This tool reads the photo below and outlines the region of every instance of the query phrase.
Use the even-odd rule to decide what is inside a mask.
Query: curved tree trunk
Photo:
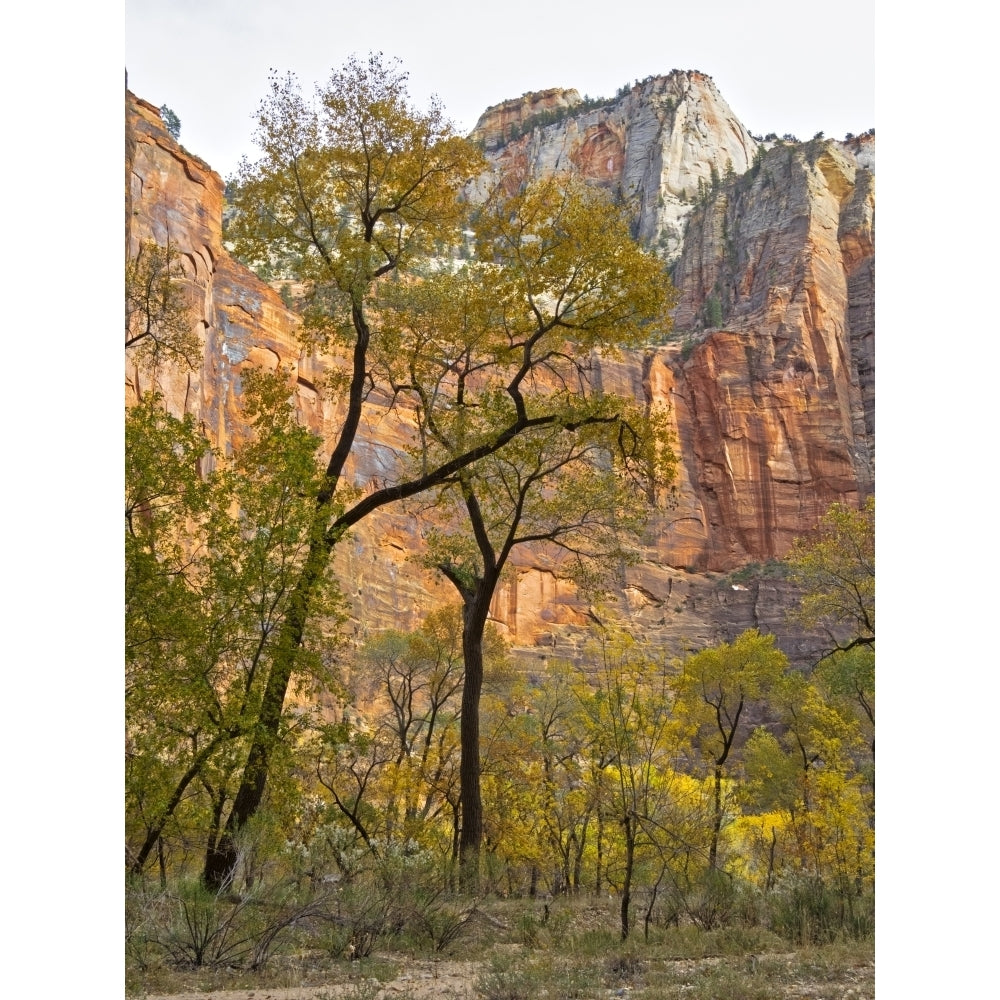
[[[180,803],[186,790],[192,781],[197,777],[216,748],[223,740],[224,734],[217,734],[215,738],[197,754],[188,769],[178,782],[170,799],[153,825],[148,829],[146,839],[129,867],[132,874],[139,874],[143,869],[153,848],[159,844],[164,827]]]
[[[207,849],[202,881],[211,891],[218,891],[234,877],[238,859],[237,836],[260,807],[267,782],[272,752],[278,735],[286,697],[295,665],[296,656],[304,636],[310,601],[316,585],[325,570],[332,546],[324,536],[317,532],[291,602],[278,642],[278,646],[267,681],[251,746],[238,791],[221,837]],[[323,528],[322,514],[316,527]]]

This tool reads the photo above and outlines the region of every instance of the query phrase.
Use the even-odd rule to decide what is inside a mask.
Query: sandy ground
[[[356,1000],[432,1000],[437,997],[446,1000],[473,1000],[477,995],[472,985],[480,971],[479,963],[470,962],[411,960],[392,982],[383,985],[373,979],[353,978],[316,986],[289,988],[265,988],[182,993],[166,995],[149,995],[146,1000]]]
[[[479,962],[457,961],[408,960],[393,981],[386,983],[360,976],[305,987],[287,988],[265,988],[176,993],[167,995],[149,995],[145,1000],[477,1000],[480,996],[474,985],[483,968]],[[846,1000],[874,1000],[874,964],[849,970],[838,977],[836,983],[808,982],[788,983],[775,987],[774,1000],[807,1000],[834,996]],[[694,975],[719,959],[678,960],[678,964],[686,966]],[[604,991],[610,1000],[629,996],[631,989],[608,988]],[[641,998],[643,990],[637,987],[634,994]]]

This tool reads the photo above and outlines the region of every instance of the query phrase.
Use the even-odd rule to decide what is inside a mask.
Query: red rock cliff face
[[[650,526],[644,562],[622,574],[618,603],[634,628],[673,650],[714,642],[754,625],[774,631],[791,655],[808,658],[807,642],[783,625],[789,589],[774,580],[734,586],[721,575],[746,564],[784,555],[793,538],[808,531],[834,499],[856,504],[874,489],[874,218],[873,139],[775,146],[759,152],[707,79],[699,74],[673,74],[640,84],[609,113],[589,111],[496,148],[496,168],[538,172],[568,169],[604,185],[601,170],[630,184],[637,208],[636,228],[672,265],[680,296],[673,341],[601,366],[605,387],[671,405],[681,461],[676,503],[661,510]],[[170,241],[181,252],[204,354],[199,371],[126,372],[126,394],[146,392],[155,381],[173,411],[195,413],[212,440],[226,448],[245,433],[239,419],[240,368],[247,363],[286,367],[297,377],[297,405],[305,423],[329,439],[339,420],[339,406],[314,390],[328,359],[305,354],[295,340],[296,319],[275,291],[230,257],[222,244],[223,183],[216,173],[170,138],[153,107],[129,95],[127,102],[126,233],[133,253],[141,240]],[[430,608],[455,600],[451,587],[411,561],[422,547],[416,520],[390,508],[362,523],[338,549],[336,566],[353,603],[358,637],[385,626],[414,627]],[[554,570],[523,551],[492,609],[516,646],[538,655],[580,656],[589,612]],[[366,423],[351,468],[359,483],[392,465],[412,428],[403,420]],[[697,207],[693,193],[708,190],[714,169],[719,183]],[[664,237],[665,228],[683,223],[684,237]],[[506,103],[483,119],[504,121]]]
[[[296,337],[297,317],[285,307],[279,294],[229,255],[222,243],[223,182],[205,163],[182,148],[167,132],[155,107],[128,93],[126,103],[126,235],[132,255],[145,239],[172,245],[180,252],[192,316],[203,346],[202,364],[195,372],[168,366],[153,372],[125,363],[126,402],[153,389],[162,393],[171,413],[193,413],[213,445],[229,450],[247,432],[240,415],[241,368],[249,364],[289,370],[296,382],[296,405],[305,424],[330,441],[342,417],[339,404],[318,394],[316,384],[331,360],[303,352]],[[451,600],[450,586],[406,562],[420,548],[415,522],[391,510],[365,521],[336,552],[337,568],[348,596],[353,599],[358,635],[385,626],[416,627],[428,610]],[[347,471],[359,484],[385,472],[408,442],[412,428],[404,411],[401,420],[362,422],[371,432],[361,434]]]
[[[531,107],[535,99],[544,104],[549,93],[526,95],[517,102],[508,102],[484,114],[472,137],[480,137],[496,172],[504,176],[576,173],[635,206],[635,235],[660,253],[672,257],[679,252],[687,219],[700,190],[728,174],[741,175],[752,163],[759,144],[741,124],[708,75],[693,71],[675,71],[666,76],[650,77],[603,104],[578,110],[568,99],[560,102],[565,114],[557,121],[544,125],[545,117],[523,115],[516,120],[524,135],[506,143],[497,138],[502,130],[493,121],[515,114],[508,104]]]
[[[668,355],[692,516],[685,533],[691,562],[703,569],[730,569],[735,563],[784,556],[793,538],[806,532],[834,500],[857,504],[874,490],[874,198],[872,173],[835,142],[771,148],[739,181],[722,187],[691,217],[683,252],[673,272],[682,294],[674,322],[689,344],[678,355]]]
[[[762,145],[745,131],[707,75],[677,71],[648,79],[606,106],[577,113],[488,150],[495,172],[527,177],[571,172],[632,199],[637,234],[668,262],[682,297],[675,313],[675,343],[631,358],[622,385],[673,407],[683,463],[677,507],[664,513],[652,530],[650,562],[718,572],[784,555],[794,538],[810,530],[834,500],[858,504],[874,490],[874,138]]]
[[[244,362],[299,369],[300,351],[295,335],[296,317],[285,308],[279,295],[228,254],[222,244],[223,182],[208,165],[179,146],[165,129],[156,108],[128,94],[126,104],[127,165],[126,192],[128,251],[134,255],[142,241],[150,240],[177,248],[182,262],[193,319],[204,346],[202,366],[196,372],[167,368],[153,373],[126,366],[126,398],[155,388],[163,394],[172,413],[194,413],[213,442],[225,448],[245,431],[238,418],[239,369]]]
[[[581,103],[581,97],[576,89],[564,90],[557,87],[543,91],[523,94],[520,98],[506,100],[490,108],[481,116],[470,137],[484,145],[487,149],[496,148],[506,143],[515,129],[519,130],[533,118],[543,113],[569,109]]]

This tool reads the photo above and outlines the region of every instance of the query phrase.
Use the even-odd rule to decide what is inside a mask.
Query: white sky
[[[233,172],[242,154],[252,155],[252,116],[266,90],[269,68],[295,72],[308,91],[354,53],[363,56],[373,49],[400,60],[410,75],[410,94],[420,106],[435,92],[456,124],[468,132],[486,107],[531,90],[573,86],[583,95],[611,97],[625,83],[677,69],[697,69],[710,75],[738,118],[755,134],[790,132],[805,140],[821,130],[834,139],[875,127],[874,0],[843,0],[833,9],[797,0],[719,0],[701,5],[654,0],[494,0],[490,4],[469,0],[381,0],[126,0],[126,63],[131,91],[157,106],[167,104],[181,119],[181,142],[225,177]]]

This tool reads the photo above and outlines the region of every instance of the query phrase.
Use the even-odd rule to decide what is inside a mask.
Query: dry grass
[[[619,997],[635,1000],[787,1000],[857,1000],[874,997],[874,941],[838,941],[820,946],[796,947],[764,929],[735,927],[705,933],[691,926],[651,928],[648,942],[639,934],[624,945],[617,936],[616,905],[583,900],[558,900],[548,904],[520,901],[491,901],[443,952],[435,952],[432,943],[390,937],[368,957],[353,962],[317,945],[318,937],[307,928],[298,928],[264,969],[254,973],[232,969],[180,969],[164,961],[149,961],[142,970],[131,961],[127,979],[129,996],[182,1000],[262,1000],[465,1000],[594,1000]]]

